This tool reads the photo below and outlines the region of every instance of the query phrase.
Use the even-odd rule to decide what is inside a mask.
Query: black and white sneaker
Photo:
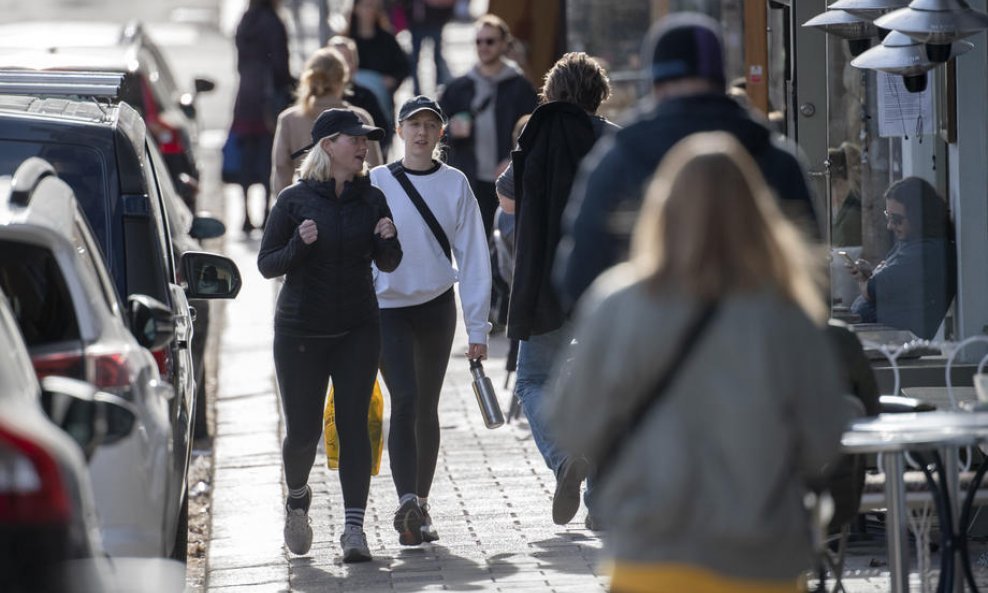
[[[416,500],[410,499],[401,505],[395,513],[394,524],[394,528],[399,534],[399,544],[406,546],[412,546],[421,544],[423,540],[422,528],[424,517],[421,509]]]
[[[437,541],[440,539],[437,531],[434,527],[429,511],[429,504],[421,505],[421,509],[423,516],[423,523],[421,529],[422,541],[429,543]]]

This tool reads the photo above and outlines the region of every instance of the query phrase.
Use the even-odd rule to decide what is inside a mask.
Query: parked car
[[[242,283],[235,263],[223,256],[193,252],[185,253],[176,266],[166,210],[158,181],[165,173],[156,169],[142,119],[127,103],[114,104],[105,99],[117,95],[121,76],[112,84],[104,84],[106,76],[84,83],[49,85],[50,77],[27,89],[32,95],[0,95],[0,174],[11,174],[22,161],[31,156],[43,157],[73,190],[101,248],[116,290],[126,299],[139,294],[164,303],[170,310],[173,340],[151,350],[162,378],[177,391],[166,409],[173,446],[170,459],[177,475],[185,476],[191,454],[191,423],[195,410],[195,371],[191,357],[192,319],[188,298],[234,298]],[[227,290],[206,294],[198,290],[197,282],[180,283],[179,270],[192,279],[209,265],[227,280]],[[185,501],[185,481],[169,499]],[[0,92],[11,92],[17,87],[0,83]],[[184,546],[174,545],[175,555],[184,557]]]
[[[197,131],[196,102],[199,94],[213,90],[216,84],[207,78],[194,78],[192,90],[177,83],[167,60],[138,20],[123,24],[99,22],[38,22],[11,23],[0,26],[0,67],[45,70],[119,72],[125,74],[118,98],[134,107],[143,118],[164,158],[173,181],[191,210],[195,211],[199,175],[195,151]]]
[[[89,384],[62,378],[50,378],[39,384],[8,301],[0,290],[0,592],[60,593],[82,590],[71,586],[76,572],[64,570],[67,562],[101,558],[104,554],[96,510],[82,448],[91,452],[103,441],[111,442],[132,431],[134,417],[129,404],[106,394],[101,394]],[[86,579],[87,590],[100,591],[97,587],[102,572],[95,572]],[[0,201],[7,202],[9,181],[0,181]],[[52,422],[41,407],[44,399],[59,422],[58,426]]]
[[[7,593],[113,593],[126,590],[135,593],[179,593],[185,590],[185,566],[177,561],[147,558],[106,558],[85,459],[101,445],[124,438],[134,430],[135,417],[132,405],[118,397],[98,390],[89,383],[61,377],[46,377],[39,385],[8,301],[0,290],[0,591]],[[6,201],[7,181],[0,182],[0,201]]]
[[[184,253],[202,251],[200,241],[222,236],[225,232],[225,224],[204,211],[193,214],[179,197],[168,175],[161,175],[158,180],[169,224],[169,230],[172,240],[174,259],[179,260]],[[205,351],[208,340],[211,314],[210,309],[210,301],[206,299],[190,299],[190,304],[195,312],[193,324],[194,329],[191,350],[197,388],[195,414],[193,422],[193,433],[195,438],[209,438],[207,411],[210,405],[207,400],[206,379],[207,375]],[[151,155],[156,171],[163,170],[157,151],[152,150]],[[182,271],[179,268],[180,281]]]
[[[55,176],[54,169],[46,162],[33,156],[16,169],[7,199],[0,204],[0,287],[6,292],[38,377],[59,376],[84,380],[131,403],[137,417],[136,429],[112,443],[104,443],[89,460],[104,539],[111,555],[167,556],[186,541],[187,520],[181,516],[185,502],[185,467],[172,462],[173,430],[166,411],[175,397],[175,388],[161,379],[155,359],[146,348],[159,348],[172,339],[171,308],[144,295],[131,295],[126,307],[122,306],[88,225],[69,186]],[[125,310],[137,335],[132,335],[125,317]]]

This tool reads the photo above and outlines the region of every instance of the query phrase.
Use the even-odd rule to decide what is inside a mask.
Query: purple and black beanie
[[[653,83],[657,83],[684,78],[702,78],[726,86],[721,29],[717,21],[703,14],[690,12],[679,12],[670,15],[654,24],[649,31],[644,43],[643,62],[650,71],[646,70]]]

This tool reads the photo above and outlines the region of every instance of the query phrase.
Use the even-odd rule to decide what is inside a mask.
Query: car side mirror
[[[196,94],[201,93],[210,92],[214,90],[216,85],[214,81],[210,79],[201,77],[196,77],[194,80],[194,86]]]
[[[150,350],[156,350],[166,345],[173,339],[175,330],[174,315],[171,309],[164,304],[148,296],[139,294],[128,297],[127,304],[127,313],[131,331],[140,345]]]
[[[180,263],[183,274],[185,291],[188,298],[209,299],[224,299],[235,298],[241,289],[242,281],[238,267],[230,258],[216,254],[203,252],[185,252],[181,257]]]
[[[199,212],[194,218],[189,233],[191,237],[199,240],[217,238],[223,236],[226,230],[224,223],[206,212]]]
[[[132,403],[119,396],[100,391],[94,386],[85,382],[64,377],[50,376],[42,379],[42,407],[50,419],[78,443],[88,461],[100,445],[112,444],[130,434],[136,421],[137,409]]]

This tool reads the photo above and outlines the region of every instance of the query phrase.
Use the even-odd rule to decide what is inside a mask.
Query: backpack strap
[[[447,259],[452,263],[451,248],[448,238],[438,221],[420,194],[411,182],[406,173],[400,161],[396,161],[388,165],[388,169],[402,187],[434,235]]]

